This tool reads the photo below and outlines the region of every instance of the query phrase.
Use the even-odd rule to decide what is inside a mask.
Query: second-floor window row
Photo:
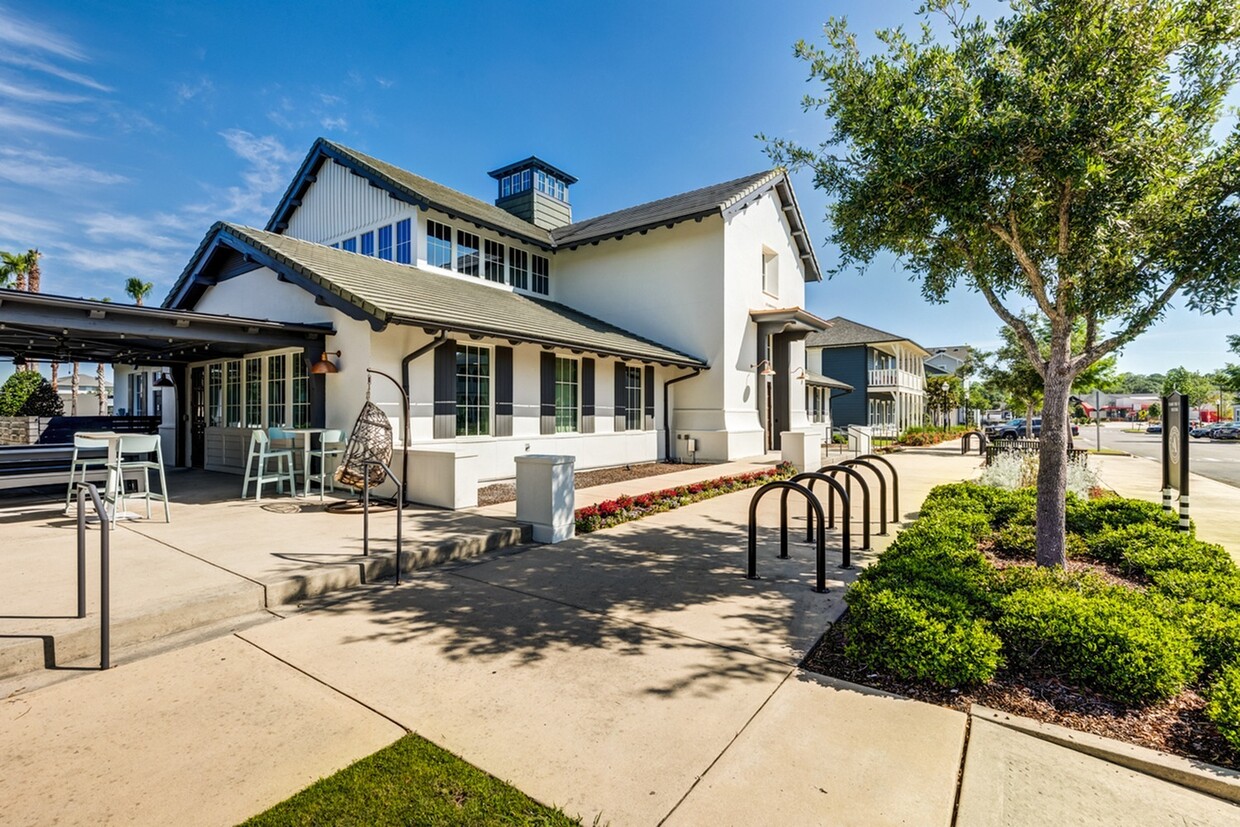
[[[548,258],[511,246],[506,253],[504,244],[434,220],[428,220],[426,232],[426,265],[453,271],[545,295],[550,293],[550,266]],[[404,264],[413,264],[412,219],[403,220],[333,243],[330,247]]]

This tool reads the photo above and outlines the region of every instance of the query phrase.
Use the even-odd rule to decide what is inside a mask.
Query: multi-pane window
[[[534,292],[545,295],[549,294],[549,260],[545,257],[537,255],[533,255],[533,279],[532,288]]]
[[[245,358],[244,365],[244,384],[245,394],[243,426],[248,427],[262,427],[262,358]]]
[[[778,258],[777,254],[763,247],[762,256],[762,289],[767,293],[771,295],[777,295],[778,291]]]
[[[378,238],[378,258],[385,260],[393,260],[392,240],[392,225],[387,225],[379,228],[377,232]]]
[[[375,251],[374,244],[375,240],[375,236],[373,231],[369,231],[361,234],[360,239],[360,254],[374,257]]]
[[[412,219],[404,219],[396,223],[396,263],[407,264],[412,264]],[[447,235],[450,239],[450,230]],[[450,259],[450,250],[448,255]]]
[[[450,269],[452,262],[452,227],[435,221],[427,221],[427,265]]]
[[[469,345],[459,345],[456,352],[456,436],[484,436],[490,434],[491,410],[490,405],[491,375],[490,364],[491,352],[489,348]]]
[[[806,403],[807,417],[811,423],[824,423],[826,419],[826,400],[827,388],[816,387],[807,387],[806,392]]]
[[[529,254],[525,251],[510,246],[509,251],[509,266],[510,282],[512,286],[521,289],[529,289]]]
[[[311,412],[309,393],[309,380],[306,362],[302,354],[294,353],[290,357],[292,364],[292,427],[297,428],[305,428],[310,426]]]
[[[267,381],[267,417],[268,425],[279,427],[287,425],[288,419],[286,412],[286,393],[287,373],[286,368],[287,360],[285,355],[273,355],[267,357],[267,368],[268,372]]]
[[[479,236],[459,229],[457,233],[456,266],[456,271],[463,274],[474,276],[479,276]]]
[[[357,237],[351,237],[340,242],[341,248],[342,249],[349,252],[356,252],[357,246]]]
[[[486,279],[495,282],[504,283],[505,279],[504,270],[504,245],[486,238],[484,242],[484,275]]]
[[[625,366],[625,430],[642,430],[644,426],[643,412],[642,377],[643,372],[641,367]]]
[[[145,373],[141,372],[137,372],[130,375],[130,392],[131,400],[130,411],[133,416],[146,416],[146,391],[147,377]]]
[[[208,391],[208,409],[207,422],[209,426],[220,426],[223,421],[223,363],[214,363],[208,366],[208,375],[207,379]]]
[[[239,427],[241,423],[242,400],[241,395],[241,362],[237,360],[225,362],[225,409],[224,422],[227,427]]]
[[[579,406],[578,363],[576,359],[557,357],[555,364],[555,412],[556,432],[577,432],[579,428]]]

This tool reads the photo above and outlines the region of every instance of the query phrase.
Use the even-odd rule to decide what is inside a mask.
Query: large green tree
[[[1181,366],[1169,370],[1165,375],[1159,392],[1161,396],[1166,396],[1173,392],[1177,391],[1187,396],[1189,407],[1196,407],[1210,400],[1217,387],[1211,377]]]
[[[816,186],[830,194],[831,239],[841,250],[840,268],[867,264],[881,251],[895,252],[920,280],[926,298],[940,302],[960,282],[979,292],[1011,330],[1045,383],[1037,511],[1037,563],[1064,564],[1069,393],[1079,372],[1136,338],[1159,318],[1177,293],[1192,308],[1211,313],[1234,306],[1240,277],[1240,127],[1221,137],[1215,134],[1240,71],[1240,10],[1235,0],[1013,0],[1011,14],[993,21],[969,18],[962,2],[926,0],[924,25],[912,36],[899,29],[880,32],[881,53],[866,55],[842,19],[827,23],[825,48],[802,41],[795,48],[821,91],[806,98],[805,106],[825,114],[829,132],[817,148],[782,140],[768,141],[769,154],[780,164],[811,167]],[[1046,354],[1020,311],[1033,306],[1051,330]],[[1072,332],[1083,321],[1087,332],[1079,349],[1073,346]]]

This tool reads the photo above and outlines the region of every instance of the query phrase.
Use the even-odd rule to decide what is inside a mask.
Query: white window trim
[[[491,440],[495,438],[495,346],[488,344],[480,344],[472,342],[458,342],[457,348],[469,347],[488,351],[488,397],[487,410],[488,434],[456,435],[453,439],[465,442]],[[454,374],[454,380],[460,375]]]
[[[571,354],[563,354],[556,352],[555,356],[556,360],[564,360],[576,363],[575,381],[576,391],[576,418],[576,429],[569,431],[559,431],[558,426],[558,412],[560,407],[558,403],[558,391],[559,383],[558,365],[556,366],[555,397],[555,407],[557,424],[555,435],[581,435],[582,415],[582,378],[581,374],[582,358]]]

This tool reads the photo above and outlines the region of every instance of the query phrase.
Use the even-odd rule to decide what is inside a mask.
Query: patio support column
[[[186,467],[190,466],[188,447],[188,442],[192,425],[190,413],[191,392],[190,383],[190,369],[188,365],[181,365],[172,370],[176,385],[174,394],[176,407],[175,452],[174,462],[177,467]]]

